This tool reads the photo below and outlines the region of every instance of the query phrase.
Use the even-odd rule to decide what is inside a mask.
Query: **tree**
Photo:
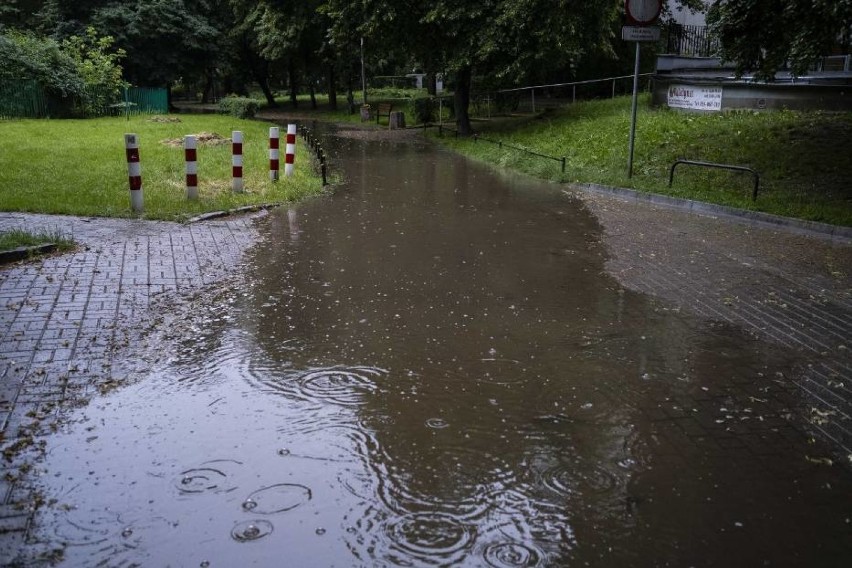
[[[427,3],[406,2],[402,3],[389,0],[364,0],[354,3],[344,0],[327,0],[325,9],[331,14],[342,17],[334,22],[337,34],[343,36],[353,27],[375,42],[404,45],[418,59],[455,75],[454,103],[459,131],[465,135],[472,133],[468,112],[473,72],[484,73],[505,84],[515,84],[541,70],[563,66],[597,50],[611,51],[614,24],[620,16],[623,4],[621,0],[603,0],[595,3],[582,0],[437,0]]]
[[[0,34],[0,81],[34,80],[49,92],[62,98],[79,97],[83,96],[85,87],[84,81],[79,75],[73,58],[63,51],[57,42],[51,39],[38,37],[33,34],[15,31]]]
[[[113,50],[114,39],[109,36],[99,37],[94,27],[89,27],[83,36],[73,36],[62,42],[62,50],[69,55],[74,62],[77,73],[85,84],[85,92],[82,99],[85,114],[101,113],[118,98],[121,89],[128,85],[122,78],[122,68],[119,63],[125,54],[121,49]]]
[[[850,29],[852,25],[852,0],[718,0],[708,11],[707,21],[713,33],[718,36],[722,45],[720,55],[724,60],[735,62],[738,77],[747,72],[754,72],[757,78],[770,81],[774,79],[775,73],[789,62],[791,73],[798,75],[803,74],[817,58],[830,54],[832,49],[840,43],[845,43],[848,49]]]

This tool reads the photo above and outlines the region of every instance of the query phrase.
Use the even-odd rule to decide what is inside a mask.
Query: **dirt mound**
[[[178,123],[182,122],[180,118],[176,117],[160,116],[154,116],[150,118],[149,117],[148,122],[157,123]]]
[[[230,144],[232,139],[223,137],[216,133],[208,132],[202,132],[193,134],[196,138],[198,146],[214,146]],[[179,138],[168,139],[161,141],[165,145],[175,147],[182,147],[184,143],[184,138]]]

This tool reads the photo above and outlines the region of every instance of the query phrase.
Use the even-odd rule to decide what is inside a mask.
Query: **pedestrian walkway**
[[[122,377],[114,376],[113,356],[121,356],[124,345],[139,340],[168,301],[220,282],[239,269],[243,253],[258,239],[254,215],[186,225],[162,222],[0,213],[0,229],[59,230],[81,245],[76,252],[0,268],[0,442],[3,477],[0,481],[0,551],[20,551],[39,498],[26,473],[37,467],[39,455],[60,411],[119,385]],[[600,195],[583,194],[582,199],[599,220],[608,255],[607,269],[626,287],[654,296],[663,309],[682,309],[745,329],[755,336],[803,354],[804,365],[787,376],[808,399],[813,431],[834,442],[837,458],[847,464],[852,450],[852,361],[848,339],[852,336],[852,245],[743,224],[726,219],[699,216],[654,205]]]
[[[150,326],[156,315],[149,307],[156,298],[188,294],[215,283],[239,267],[242,253],[258,239],[253,220],[259,215],[231,218],[187,225],[165,222],[0,213],[0,232],[18,228],[34,231],[58,232],[75,240],[80,247],[73,253],[43,258],[29,263],[0,267],[0,447],[4,452],[0,482],[0,550],[16,550],[15,540],[24,539],[35,499],[25,476],[39,458],[39,436],[50,433],[59,411],[85,402],[93,394],[116,386],[122,378],[112,376],[112,356]]]
[[[732,218],[701,216],[645,202],[593,193],[583,193],[583,198],[603,226],[605,243],[609,252],[608,270],[626,287],[661,299],[665,304],[744,329],[752,335],[801,354],[802,368],[791,369],[786,377],[804,394],[807,419],[815,431],[833,442],[842,460],[852,467],[852,277],[852,243],[815,236],[808,236]]]

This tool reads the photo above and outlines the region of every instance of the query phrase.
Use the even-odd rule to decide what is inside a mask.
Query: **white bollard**
[[[136,134],[125,134],[125,141],[126,155],[128,170],[131,204],[131,208],[134,212],[141,213],[143,210],[143,197],[141,171],[141,166],[139,152],[138,138]]]
[[[275,181],[279,180],[279,169],[280,151],[279,146],[280,142],[279,127],[270,127],[269,132],[269,144],[270,180]]]
[[[241,131],[232,131],[232,188],[234,192],[242,193],[244,189],[243,178],[243,148],[243,136]]]
[[[196,137],[192,135],[186,135],[184,140],[185,156],[186,190],[187,199],[195,201],[198,197],[197,156],[197,144]]]
[[[292,176],[294,171],[295,146],[296,140],[296,124],[288,124],[286,141],[285,170],[285,176]]]

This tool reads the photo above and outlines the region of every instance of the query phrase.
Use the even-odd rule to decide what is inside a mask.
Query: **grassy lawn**
[[[139,136],[145,210],[144,218],[182,220],[204,212],[231,209],[246,205],[292,201],[322,191],[321,180],[313,171],[307,149],[298,138],[295,176],[283,178],[285,128],[281,133],[281,181],[271,182],[268,175],[268,124],[219,115],[180,115],[167,118],[178,122],[162,121],[163,117],[106,118],[83,120],[22,120],[0,121],[0,210],[95,216],[132,217],[123,134],[135,133]],[[182,139],[185,134],[214,133],[225,139],[216,144],[198,146],[199,200],[186,200]],[[239,194],[231,192],[231,147],[229,139],[233,130],[243,131],[244,179],[246,191]]]
[[[852,157],[849,142],[852,138],[852,113],[794,112],[739,112],[696,114],[649,108],[647,95],[641,101],[637,124],[633,179],[626,176],[630,114],[630,97],[584,102],[533,118],[478,121],[473,125],[483,136],[552,156],[567,156],[567,169],[563,175],[560,162],[535,157],[485,142],[459,139],[446,135],[441,139],[444,144],[478,160],[559,182],[593,182],[840,225],[852,226]],[[751,201],[752,175],[688,166],[677,167],[673,188],[668,188],[668,169],[677,158],[750,166],[761,174],[760,193],[756,202]]]

